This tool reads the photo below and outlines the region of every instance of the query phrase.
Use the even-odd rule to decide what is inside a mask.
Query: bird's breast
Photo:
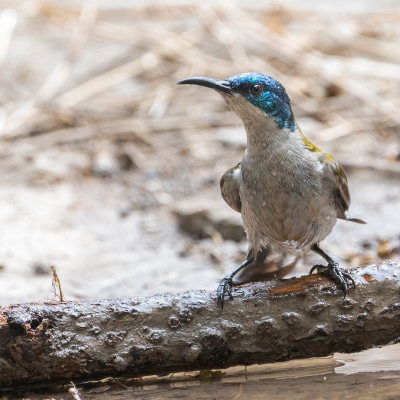
[[[319,240],[328,235],[333,227],[336,220],[334,207],[331,194],[323,184],[322,174],[318,164],[313,158],[294,149],[286,148],[272,153],[270,149],[264,153],[260,150],[257,155],[247,151],[243,157],[241,172],[240,196],[242,203],[242,216],[245,228],[247,232],[254,230],[269,241],[282,244],[290,247],[301,247],[306,243]]]

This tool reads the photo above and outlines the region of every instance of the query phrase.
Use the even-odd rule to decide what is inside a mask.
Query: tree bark
[[[400,337],[400,294],[399,289],[400,263],[389,262],[380,265],[364,266],[349,271],[358,285],[349,290],[347,297],[326,276],[319,274],[270,282],[260,282],[234,288],[233,301],[226,301],[223,311],[217,307],[215,293],[206,291],[191,291],[183,293],[158,295],[146,298],[34,303],[15,305],[0,309],[0,387],[53,380],[65,380],[104,376],[158,374],[189,370],[224,368],[231,366],[273,362],[301,358],[327,356],[335,352],[357,352],[371,347],[393,343]]]

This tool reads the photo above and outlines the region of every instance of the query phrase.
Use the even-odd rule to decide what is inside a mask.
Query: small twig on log
[[[183,293],[158,295],[142,299],[121,299],[75,302],[51,302],[14,305],[0,310],[0,387],[52,380],[130,374],[135,376],[204,369],[225,368],[231,366],[284,361],[292,359],[327,356],[335,352],[354,352],[395,342],[400,336],[400,314],[399,291],[400,263],[389,262],[385,264],[359,267],[350,271],[357,284],[344,299],[342,293],[330,279],[320,274],[269,282],[254,283],[235,288],[232,299],[222,311],[217,306],[214,292],[192,291]]]
[[[58,297],[58,299],[60,302],[64,302],[65,300],[61,287],[61,285],[55,266],[51,266],[50,268],[51,268],[53,274],[52,287],[54,296],[53,301],[55,301]]]

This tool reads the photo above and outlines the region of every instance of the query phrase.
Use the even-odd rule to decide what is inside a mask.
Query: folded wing
[[[239,180],[241,172],[241,165],[239,162],[236,166],[228,170],[221,178],[220,182],[221,194],[226,203],[234,210],[240,213],[242,203],[239,194]]]
[[[318,156],[319,160],[323,166],[324,178],[332,188],[337,209],[337,218],[358,223],[365,224],[366,222],[360,219],[349,217],[347,214],[351,202],[347,178],[343,167],[335,161],[333,157],[327,153],[321,152]]]

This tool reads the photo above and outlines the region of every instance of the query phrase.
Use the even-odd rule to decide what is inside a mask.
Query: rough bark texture
[[[119,299],[92,301],[51,302],[15,305],[0,309],[0,387],[50,380],[125,374],[139,375],[148,374],[161,374],[176,371],[221,368],[242,364],[266,363],[301,358],[326,356],[335,352],[353,352],[397,341],[400,336],[400,293],[399,289],[400,263],[389,262],[378,266],[359,267],[350,271],[357,283],[356,288],[352,288],[345,299],[333,283],[321,274],[271,282],[255,283],[235,288],[233,301],[227,302],[223,311],[218,309],[214,292],[194,291],[176,294],[166,294],[140,299]]]

